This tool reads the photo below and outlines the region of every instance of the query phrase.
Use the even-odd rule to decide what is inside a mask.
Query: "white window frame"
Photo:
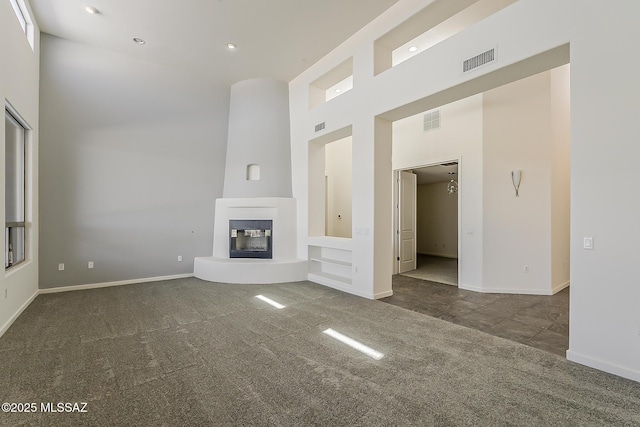
[[[31,47],[33,51],[34,49],[35,32],[32,18],[28,8],[24,0],[9,0],[12,6],[23,31],[24,32]]]
[[[30,176],[32,167],[30,159],[30,150],[29,146],[31,137],[30,132],[32,129],[17,111],[7,102],[5,102],[5,116],[9,116],[11,120],[23,129],[23,148],[24,152],[22,157],[23,165],[23,188],[21,204],[23,219],[20,223],[7,223],[5,217],[5,271],[13,270],[13,268],[23,264],[30,259],[31,248],[30,231],[30,205],[32,201],[31,196],[30,182],[31,180]],[[8,257],[8,239],[7,226],[16,227],[23,227],[22,243],[23,259],[13,263],[12,265],[7,265]]]

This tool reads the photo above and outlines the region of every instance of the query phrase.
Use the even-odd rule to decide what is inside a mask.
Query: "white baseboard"
[[[24,303],[0,329],[0,337],[5,333],[14,322],[33,301],[38,295],[40,291],[36,290],[32,296]]]
[[[193,277],[193,273],[188,273],[186,274],[173,275],[167,276],[163,276],[143,278],[110,282],[106,282],[93,284],[76,285],[70,286],[41,289],[37,292],[40,294],[44,294],[64,292],[72,291],[93,289],[107,287],[127,285],[141,283],[169,280]]]
[[[459,289],[468,290],[481,293],[508,294],[535,295],[552,295],[563,289],[570,284],[568,283],[561,285],[563,287],[547,291],[542,291],[538,289],[503,288],[490,288],[472,285],[459,284],[458,287]]]
[[[379,299],[389,297],[393,295],[393,292],[394,291],[390,290],[388,291],[377,293],[374,294],[373,299]]]
[[[482,287],[477,286],[473,285],[469,285],[461,283],[459,283],[458,286],[459,289],[472,291],[477,292],[481,292],[479,293],[485,292]]]
[[[364,292],[354,288],[349,284],[337,281],[330,278],[325,277],[319,274],[309,273],[308,276],[308,280],[315,283],[325,286],[347,293],[371,300],[376,299],[387,297],[392,295],[392,291],[383,292],[375,294]]]
[[[559,292],[568,287],[569,287],[570,283],[570,281],[566,281],[566,282],[552,287],[552,294],[554,295]]]
[[[640,373],[639,371],[624,367],[597,359],[592,357],[577,353],[569,349],[566,353],[566,356],[568,360],[599,370],[623,377],[635,381],[640,382]]]

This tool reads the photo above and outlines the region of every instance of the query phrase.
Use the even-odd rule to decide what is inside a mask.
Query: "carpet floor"
[[[308,282],[271,285],[233,285],[204,282],[193,278],[38,296],[0,340],[0,401],[18,403],[87,402],[86,413],[0,413],[0,425],[198,426],[203,425],[300,426],[308,425],[347,426],[409,425],[430,426],[512,425],[535,426],[640,426],[640,384],[569,362],[560,356],[377,301],[363,299]],[[323,333],[328,327],[385,354],[378,361]],[[258,293],[287,306],[278,310],[255,297]]]

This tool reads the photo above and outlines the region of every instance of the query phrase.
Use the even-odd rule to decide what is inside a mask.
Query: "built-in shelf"
[[[315,257],[308,260],[321,263],[328,263],[333,264],[350,267],[353,265],[350,261],[346,261],[328,258],[319,257]]]
[[[350,252],[352,248],[352,239],[348,238],[328,236],[309,236],[307,242],[309,246],[324,247],[329,248],[333,248],[345,250]]]
[[[352,262],[351,239],[320,236],[322,237],[309,237],[308,242],[309,276],[309,280],[335,288],[340,289],[348,289],[352,283]]]

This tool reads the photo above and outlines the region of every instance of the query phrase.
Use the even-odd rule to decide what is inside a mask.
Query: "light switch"
[[[583,248],[589,250],[593,250],[593,238],[591,237],[584,237],[583,246]]]

